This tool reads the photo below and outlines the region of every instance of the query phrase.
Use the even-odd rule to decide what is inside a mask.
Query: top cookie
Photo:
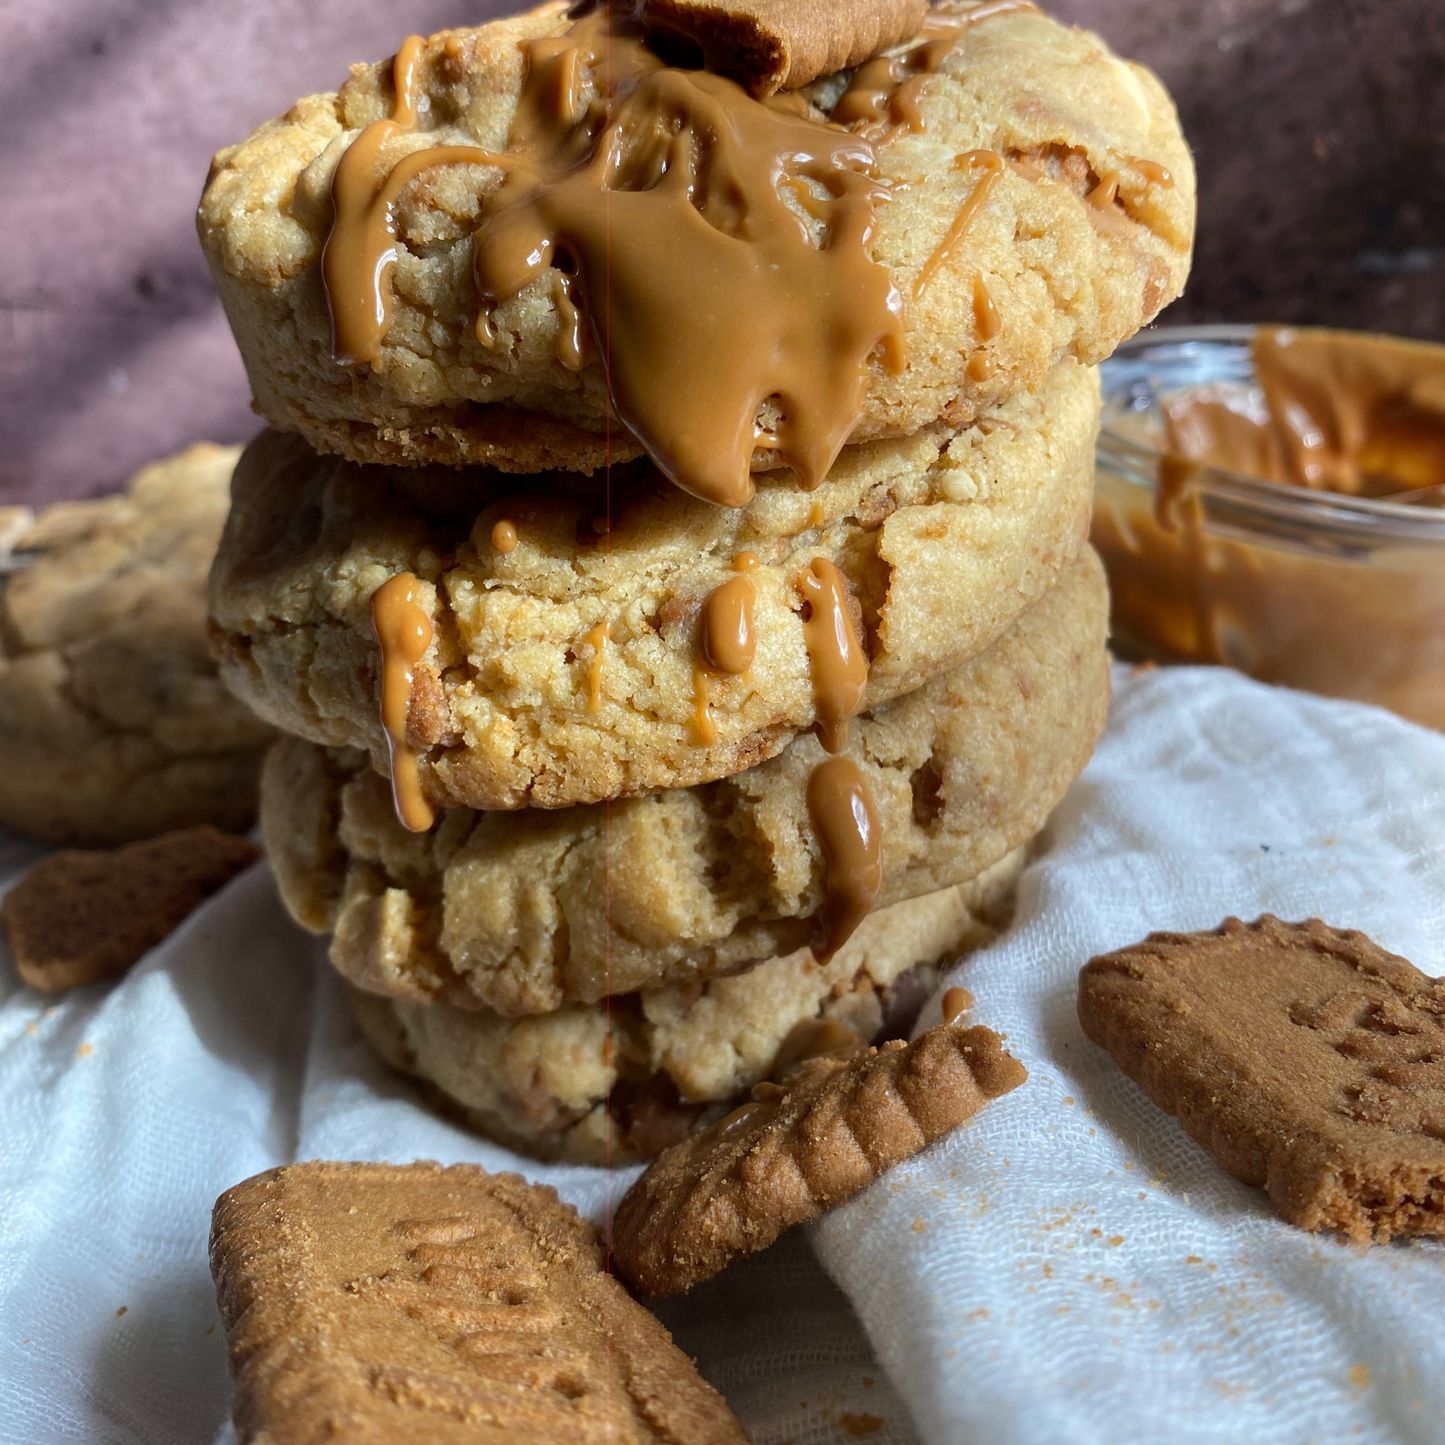
[[[763,103],[717,74],[664,67],[644,45],[594,15],[573,22],[559,6],[406,45],[397,61],[357,70],[338,93],[311,97],[216,159],[199,211],[200,235],[265,416],[317,446],[361,461],[487,463],[511,471],[586,470],[647,452],[686,490],[734,504],[747,499],[747,470],[787,464],[815,483],[844,442],[908,434],[936,420],[962,426],[1000,398],[1037,383],[1064,356],[1096,363],[1182,290],[1194,229],[1193,167],[1169,99],[1151,73],[1115,58],[1097,38],[1019,6],[936,7],[915,44]]]
[[[205,580],[227,513],[230,476],[240,450],[203,443],[141,470],[123,495],[55,506],[16,530],[10,549],[0,547],[0,824],[58,844],[112,845],[204,823],[239,832],[249,826],[255,812],[257,773],[272,732],[221,685],[206,642]]]

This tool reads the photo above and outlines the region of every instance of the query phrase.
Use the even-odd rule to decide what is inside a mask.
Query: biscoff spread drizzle
[[[418,581],[410,572],[394,575],[373,594],[371,606],[372,622],[382,657],[380,715],[388,746],[394,804],[399,821],[411,832],[425,832],[432,826],[436,814],[421,789],[416,754],[406,735],[415,671],[433,641],[432,621],[417,599]]]
[[[882,849],[881,828],[868,784],[858,766],[850,758],[833,756],[813,769],[807,788],[807,807],[826,862],[826,900],[818,918],[819,936],[812,949],[819,962],[826,963],[847,940],[875,903],[882,882]]]
[[[830,753],[838,753],[846,743],[848,723],[862,702],[868,679],[868,658],[857,632],[850,606],[847,580],[829,560],[815,557],[802,579],[802,591],[808,610],[804,623],[804,636],[813,680],[817,731],[822,746]]]
[[[501,167],[504,179],[487,200],[474,238],[480,339],[496,344],[487,309],[515,296],[555,264],[568,274],[562,357],[569,367],[582,361],[570,309],[586,315],[617,414],[674,484],[709,501],[740,507],[752,496],[751,460],[759,445],[793,468],[806,489],[820,484],[860,415],[873,356],[895,373],[905,362],[900,300],[885,268],[869,256],[877,206],[889,198],[869,140],[806,115],[806,107],[759,102],[730,78],[670,67],[644,45],[632,21],[599,8],[557,35],[526,43],[527,73],[504,154],[463,146],[416,150],[378,180],[379,151],[395,135],[416,127],[411,87],[419,43],[409,40],[397,57],[395,116],[366,127],[343,156],[333,187],[335,219],[323,264],[340,364],[377,363],[390,314],[390,272],[397,252],[392,208],[403,185],[432,165],[462,163]]]
[[[887,140],[902,132],[920,133],[926,130],[919,102],[928,78],[937,72],[968,29],[985,20],[1008,13],[1038,13],[1038,7],[1029,0],[988,0],[969,10],[955,11],[946,5],[939,6],[929,16],[915,38],[892,54],[880,55],[859,66],[831,114],[831,122],[860,131],[876,139]]]
[[[740,676],[750,672],[756,649],[753,614],[756,596],[754,584],[748,574],[758,569],[759,559],[751,551],[742,551],[734,560],[735,575],[714,589],[704,602],[701,617],[701,648],[705,664],[694,668],[695,725],[698,741],[705,746],[712,746],[719,736],[711,711],[711,680],[713,675]]]

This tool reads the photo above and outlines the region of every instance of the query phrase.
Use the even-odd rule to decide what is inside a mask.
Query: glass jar
[[[1102,367],[1104,410],[1099,446],[1092,541],[1105,561],[1111,583],[1114,648],[1122,656],[1138,659],[1226,664],[1268,682],[1379,704],[1422,724],[1445,730],[1445,512],[1439,488],[1412,494],[1414,501],[1378,500],[1265,481],[1167,456],[1160,398],[1203,383],[1251,383],[1251,326],[1207,326],[1156,330],[1136,336]]]

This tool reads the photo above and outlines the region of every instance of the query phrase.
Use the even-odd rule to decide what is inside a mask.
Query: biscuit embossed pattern
[[[214,1209],[209,1255],[236,1389],[234,1417],[241,1442],[422,1439],[439,1444],[572,1439],[582,1444],[615,1440],[745,1445],[746,1436],[720,1396],[702,1380],[656,1319],[629,1297],[605,1269],[605,1247],[595,1228],[545,1187],[471,1166],[356,1164],[315,1161],[273,1169],[228,1189]]]

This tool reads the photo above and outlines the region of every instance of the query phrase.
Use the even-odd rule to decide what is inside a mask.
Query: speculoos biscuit
[[[241,1445],[309,1445],[329,1439],[383,1445],[404,1440],[446,1445],[665,1442],[669,1445],[746,1445],[746,1435],[717,1392],[704,1382],[658,1321],[606,1271],[606,1250],[595,1228],[545,1187],[469,1165],[332,1163],[317,1161],[276,1168],[235,1186],[216,1201],[209,1256],[235,1384],[234,1418]]]
[[[640,1292],[658,1297],[684,1291],[713,1276],[733,1260],[768,1247],[784,1231],[846,1201],[886,1171],[965,1121],[987,1102],[1019,1086],[1028,1076],[1023,1066],[1003,1049],[1001,1037],[985,1027],[944,1023],[907,1044],[897,1040],[847,1059],[810,1059],[781,1083],[758,1086],[749,1104],[660,1156],[626,1194],[613,1219],[612,1256],[618,1271]]]
[[[1357,931],[1333,929],[1317,919],[1293,925],[1266,914],[1250,925],[1232,917],[1211,933],[1153,933],[1146,941],[1091,960],[1079,977],[1078,1013],[1086,1034],[1237,1178],[1264,1189],[1282,1217],[1305,1230],[1340,1232],[1359,1242],[1445,1234],[1445,980],[1435,980]]]

